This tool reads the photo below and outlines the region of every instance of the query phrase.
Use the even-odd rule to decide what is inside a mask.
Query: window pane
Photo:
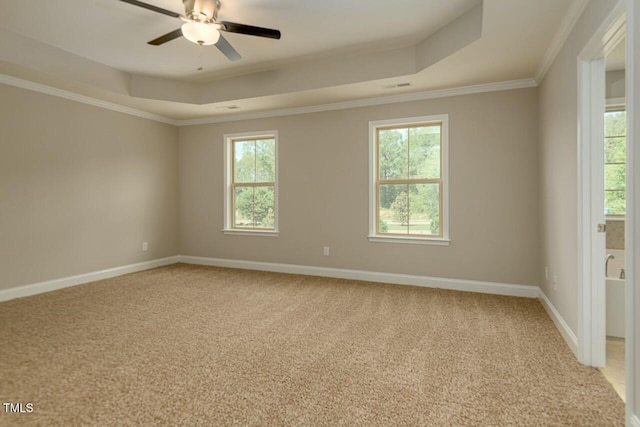
[[[396,179],[406,179],[408,176],[408,128],[402,129],[387,129],[379,130],[379,179],[383,180]]]
[[[255,228],[275,228],[275,189],[272,185],[268,187],[256,187],[254,195],[254,210],[253,217],[255,221]]]
[[[605,138],[605,150],[606,156],[605,163],[624,163],[626,160],[626,140],[625,136],[620,138]]]
[[[234,194],[234,205],[235,209],[234,218],[234,227],[240,227],[253,228],[254,225],[253,220],[253,211],[254,189],[251,187],[236,187]]]
[[[239,141],[234,143],[234,182],[239,183],[255,182],[255,171],[256,167],[255,156],[255,141]]]
[[[409,141],[410,159],[409,172],[410,178],[440,178],[440,125],[437,126],[428,126],[412,128],[409,129]]]
[[[409,233],[417,235],[440,235],[440,185],[437,183],[429,183],[427,184],[414,184],[410,185],[409,205]]]
[[[273,138],[268,140],[260,140],[256,141],[256,182],[275,182],[275,141]]]
[[[605,190],[625,190],[626,186],[626,175],[625,171],[626,167],[624,164],[605,164]]]
[[[605,193],[606,199],[605,204],[606,202],[605,214],[612,215],[624,215],[626,210],[625,191],[606,191]]]
[[[408,206],[408,185],[404,184],[383,184],[379,186],[379,233],[408,234],[408,221],[409,217]]]
[[[626,136],[626,111],[619,111],[617,112],[605,112],[605,137],[616,136]]]

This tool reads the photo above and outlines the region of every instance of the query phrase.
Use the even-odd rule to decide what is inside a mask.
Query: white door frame
[[[640,355],[640,337],[638,336],[640,325],[640,231],[638,224],[640,217],[640,146],[640,117],[640,66],[639,62],[640,38],[640,6],[636,0],[627,0],[627,35],[626,92],[627,128],[627,205],[625,233],[625,266],[627,273],[626,278],[626,320],[625,324],[626,336],[626,415],[627,425],[631,426],[640,427],[640,416],[638,381],[640,366],[638,359]]]
[[[578,358],[580,362],[591,366],[604,367],[606,363],[606,299],[605,276],[606,234],[598,230],[599,224],[605,224],[604,203],[604,155],[605,71],[605,56],[624,38],[626,31],[626,4],[621,0],[578,56],[578,183],[579,187],[578,200],[579,213],[578,221]]]
[[[606,365],[606,334],[603,329],[606,325],[605,296],[605,273],[604,262],[606,250],[606,234],[597,228],[605,223],[604,204],[604,164],[602,154],[604,150],[605,75],[604,57],[598,57],[590,60],[579,60],[578,68],[579,84],[579,137],[580,143],[578,152],[580,169],[578,170],[580,190],[578,199],[581,212],[578,222],[579,269],[578,274],[579,317],[578,342],[578,358],[584,364],[601,367]]]
[[[636,322],[640,322],[640,274],[635,273],[640,270],[640,230],[637,223],[640,219],[640,155],[640,120],[636,111],[640,106],[640,97],[638,85],[638,60],[637,56],[640,19],[640,5],[634,0],[620,0],[578,57],[578,124],[579,128],[578,145],[578,255],[578,358],[580,362],[593,366],[603,366],[606,362],[606,333],[604,267],[606,247],[599,241],[605,237],[597,232],[597,224],[604,219],[603,163],[604,79],[605,74],[603,57],[627,34],[626,98],[627,124],[627,205],[625,233],[626,303],[625,331],[626,339],[626,421],[629,426],[640,427],[640,408],[636,408],[637,384],[636,372],[637,358],[640,344]]]

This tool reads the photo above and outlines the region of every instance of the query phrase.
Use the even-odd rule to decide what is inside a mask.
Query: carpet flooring
[[[600,371],[578,364],[538,300],[324,278],[178,264],[12,301],[0,303],[0,401],[33,404],[33,413],[0,413],[1,425],[483,425],[537,425],[624,426],[624,405]]]

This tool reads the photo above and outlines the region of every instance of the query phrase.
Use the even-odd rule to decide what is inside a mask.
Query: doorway
[[[604,153],[604,210],[606,222],[605,238],[606,242],[605,277],[606,346],[605,357],[605,365],[601,370],[623,401],[626,397],[625,374],[625,314],[626,296],[625,245],[626,205],[626,128],[626,38],[622,39],[605,57],[605,73]]]
[[[606,250],[605,175],[604,155],[605,149],[606,58],[625,37],[626,29],[626,18],[624,2],[620,2],[587,44],[578,58],[579,143],[578,148],[579,157],[578,230],[579,263],[578,270],[578,360],[584,364],[601,368],[606,367],[606,301],[605,272],[607,256]]]
[[[583,364],[601,368],[606,366],[606,310],[605,263],[606,259],[604,197],[604,167],[603,163],[605,99],[605,57],[626,37],[627,31],[637,36],[627,38],[626,88],[627,134],[627,167],[625,243],[625,258],[626,269],[625,302],[626,314],[625,325],[626,375],[625,379],[627,410],[627,421],[640,427],[640,421],[634,410],[638,377],[636,370],[638,349],[636,321],[638,314],[634,308],[638,303],[636,272],[639,264],[637,259],[640,246],[636,224],[640,210],[638,196],[640,180],[633,166],[640,164],[640,153],[634,150],[638,134],[637,105],[637,59],[633,54],[637,49],[640,10],[634,0],[619,1],[585,47],[578,57],[578,121],[579,133],[578,150],[579,154],[578,191],[578,359]]]

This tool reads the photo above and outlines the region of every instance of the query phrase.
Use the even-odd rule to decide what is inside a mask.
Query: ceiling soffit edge
[[[179,127],[187,126],[227,122],[302,114],[388,104],[450,97],[498,91],[531,88],[538,87],[537,82],[533,79],[516,80],[445,89],[409,93],[389,96],[369,98],[359,100],[286,109],[272,110],[240,114],[235,114],[194,119],[178,120],[95,98],[89,97],[65,90],[6,75],[0,74],[0,83],[81,103]]]
[[[187,126],[208,124],[286,116],[347,109],[406,102],[443,98],[508,90],[535,88],[539,86],[534,79],[522,79],[467,86],[407,93],[395,95],[367,98],[358,100],[285,109],[270,110],[264,111],[208,117],[196,119],[175,120],[177,126]]]
[[[390,49],[383,51],[344,55],[292,64],[286,67],[228,78],[205,83],[178,82],[174,80],[135,75],[130,76],[129,93],[134,97],[201,105],[310,90],[416,74],[467,46],[480,38],[482,34],[483,10],[482,1],[422,41],[412,46]]]
[[[49,95],[105,109],[143,118],[176,126],[178,125],[178,121],[170,118],[110,102],[100,99],[80,94],[66,90],[3,74],[0,74],[0,84],[11,86]]]

